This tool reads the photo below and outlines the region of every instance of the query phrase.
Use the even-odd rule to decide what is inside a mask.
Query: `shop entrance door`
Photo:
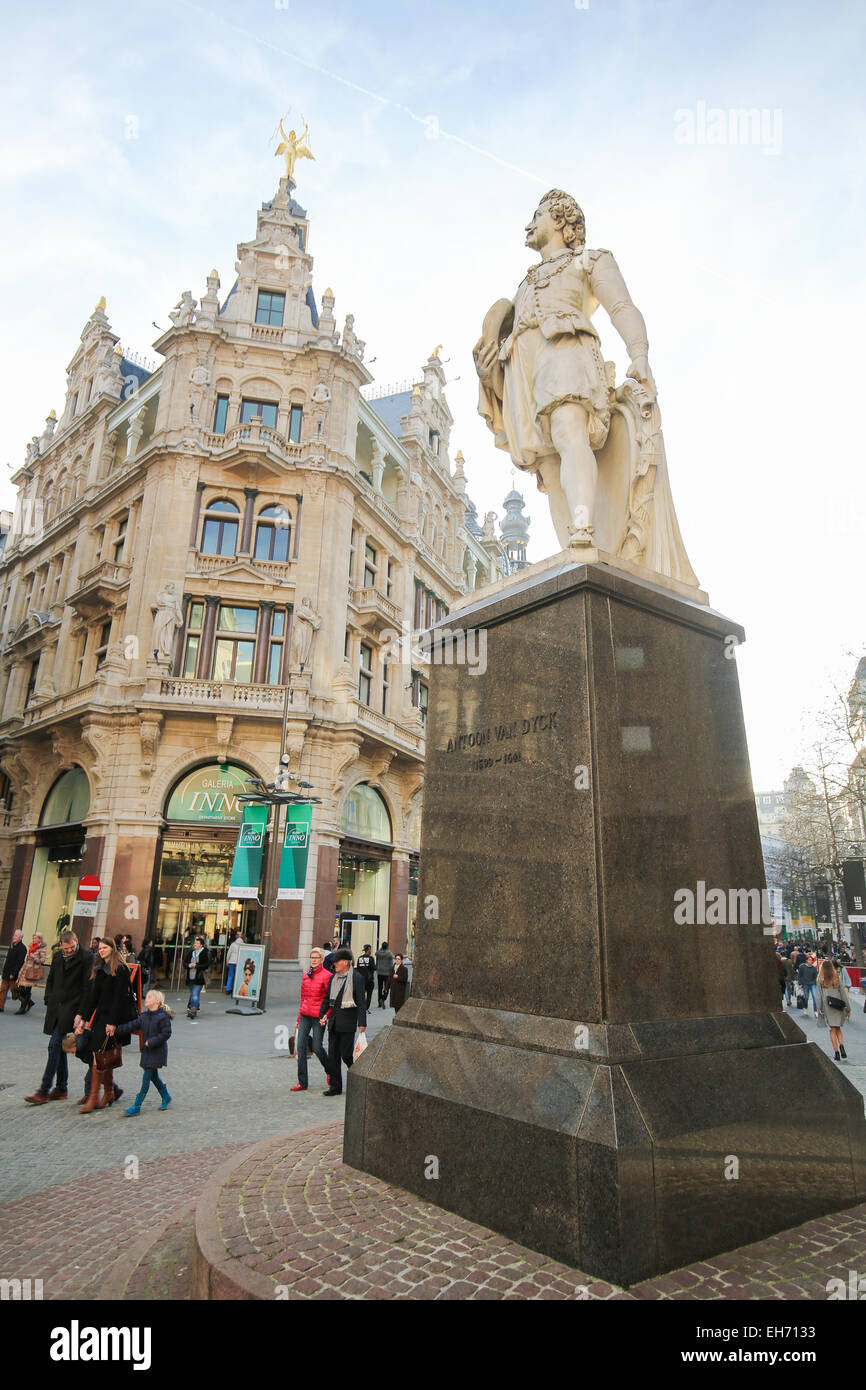
[[[371,944],[373,955],[377,951],[380,941],[380,918],[376,916],[355,917],[350,914],[341,914],[340,923],[340,942],[352,951],[355,961],[362,952],[365,945]]]

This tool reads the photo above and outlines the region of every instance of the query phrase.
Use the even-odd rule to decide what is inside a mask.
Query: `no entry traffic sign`
[[[101,888],[101,882],[98,876],[94,875],[86,875],[79,880],[78,891],[78,897],[87,902],[93,902],[98,898]]]

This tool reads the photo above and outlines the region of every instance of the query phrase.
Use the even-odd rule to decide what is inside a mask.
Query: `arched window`
[[[90,806],[90,789],[88,777],[82,768],[76,766],[62,774],[54,784],[45,801],[40,818],[40,826],[72,824],[80,822],[88,813]]]
[[[389,843],[392,838],[390,817],[385,801],[377,790],[364,782],[355,786],[347,795],[344,803],[341,821],[342,834],[359,839]]]
[[[254,559],[285,562],[289,559],[291,540],[291,516],[283,506],[275,505],[263,508],[259,515],[257,523],[254,552]]]
[[[201,543],[201,553],[208,555],[232,556],[236,553],[239,525],[239,507],[228,499],[219,499],[209,504],[205,513]]]

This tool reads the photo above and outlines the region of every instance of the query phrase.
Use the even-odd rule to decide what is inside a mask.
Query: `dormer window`
[[[270,428],[275,430],[277,426],[278,404],[270,402],[248,399],[244,398],[241,403],[241,423],[248,423],[254,419],[261,419],[262,423]]]
[[[201,553],[208,555],[235,556],[239,526],[239,508],[228,499],[219,499],[209,504],[205,516],[202,534]]]
[[[429,446],[431,451],[435,457],[438,457],[440,453],[440,435],[439,431],[430,428],[429,435]]]
[[[255,323],[263,325],[276,326],[282,326],[284,321],[285,294],[259,290],[258,294]]]

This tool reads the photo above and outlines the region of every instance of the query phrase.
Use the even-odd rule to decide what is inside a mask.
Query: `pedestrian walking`
[[[27,955],[27,949],[23,940],[23,933],[17,929],[13,934],[3,967],[0,983],[0,1012],[4,1012],[7,994],[11,992],[13,1000],[18,1001],[18,992],[17,979]]]
[[[786,976],[785,963],[778,950],[775,953],[776,964],[781,996],[781,1001],[784,1002],[786,994]]]
[[[357,961],[357,969],[364,975],[366,996],[366,1007],[369,1012],[373,990],[375,986],[376,968],[376,959],[372,952],[371,944],[366,944]]]
[[[816,1018],[818,1014],[817,984],[818,972],[816,966],[804,959],[798,967],[798,980],[806,998],[806,1007],[808,1012],[808,1001],[811,996]]]
[[[199,1013],[201,990],[206,981],[206,972],[210,958],[202,936],[196,934],[191,950],[187,952],[184,963],[190,994],[187,1007],[187,1017],[194,1021]]]
[[[151,1084],[155,1086],[161,1098],[160,1110],[166,1110],[173,1099],[159,1075],[159,1070],[167,1067],[168,1041],[171,1035],[171,1011],[167,1008],[162,991],[149,990],[144,1001],[144,1011],[128,1023],[118,1025],[115,1035],[120,1040],[128,1040],[133,1032],[140,1032],[143,1039],[139,1062],[143,1072],[140,1089],[130,1107],[123,1112],[126,1116],[138,1116]]]
[[[85,1084],[85,1095],[79,1103],[82,1114],[111,1104],[121,1096],[122,1089],[114,1084],[112,1068],[105,1068],[101,1073],[96,1065],[95,1056],[114,1035],[117,1027],[137,1016],[138,1010],[132,994],[130,972],[121,959],[113,940],[106,938],[100,941],[97,960],[92,967],[81,1011],[74,1021],[74,1031],[80,1036],[86,1029],[89,1035],[78,1055],[80,1060],[89,1063]],[[100,1080],[104,1092],[100,1099]]]
[[[135,964],[137,959],[133,946],[132,939],[128,934],[117,934],[115,937],[115,944],[122,961],[126,964]]]
[[[342,1091],[341,1062],[350,1068],[353,1061],[354,1042],[356,1030],[362,1034],[366,1031],[366,994],[363,974],[352,967],[352,953],[346,947],[335,951],[335,969],[322,1005],[320,1023],[328,1022],[328,1068],[329,1088],[323,1094],[329,1097],[340,1095]]]
[[[408,989],[408,971],[401,954],[397,953],[395,957],[395,963],[390,983],[390,998],[396,1015],[405,1002]]]
[[[786,1000],[789,1005],[793,1002],[796,979],[796,974],[794,964],[790,952],[785,959],[785,992]]]
[[[290,1089],[295,1092],[308,1090],[308,1041],[312,1038],[312,1050],[328,1076],[328,1058],[324,1046],[324,1028],[320,1018],[326,995],[334,975],[323,966],[324,954],[322,949],[313,947],[310,953],[310,968],[302,975],[300,1008],[296,1025],[297,1083]]]
[[[42,1031],[49,1037],[47,1062],[39,1088],[25,1099],[30,1105],[38,1105],[55,1100],[66,1099],[68,1092],[68,1061],[63,1046],[64,1037],[73,1031],[76,1017],[81,1014],[92,967],[91,953],[81,948],[77,935],[67,929],[60,935],[60,948],[52,960],[45,985],[45,999],[46,1013]]]
[[[333,961],[334,957],[334,953],[337,948],[338,942],[335,946],[330,940],[323,943],[322,949],[324,953],[324,957],[323,962],[326,969],[333,973],[334,969]]]
[[[235,975],[240,954],[243,944],[243,934],[241,928],[236,928],[226,955],[227,971],[225,991],[228,995],[232,994]]]
[[[388,948],[388,942],[384,941],[376,953],[376,967],[378,987],[377,998],[378,1008],[385,1007],[390,984],[390,980],[394,965],[394,955]]]
[[[18,994],[20,1003],[19,1014],[26,1014],[35,1005],[31,995],[33,988],[44,988],[45,967],[47,960],[47,949],[40,933],[34,933],[17,980]]]
[[[847,988],[840,977],[840,971],[831,959],[825,959],[820,967],[817,980],[820,1017],[825,1020],[829,1028],[836,1061],[847,1060],[847,1055],[843,1042],[842,1025],[851,1017],[850,999]]]
[[[153,945],[150,939],[145,939],[136,959],[141,967],[142,986],[148,986],[152,983],[155,959]]]

